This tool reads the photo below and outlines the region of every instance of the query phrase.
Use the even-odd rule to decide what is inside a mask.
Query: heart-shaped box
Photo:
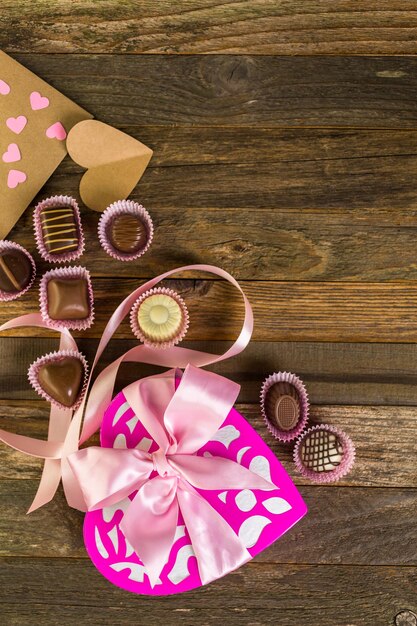
[[[306,514],[307,508],[294,484],[274,454],[244,418],[233,408],[213,438],[196,452],[198,456],[208,457],[215,456],[233,460],[276,485],[277,489],[268,491],[258,490],[198,491],[217,512],[223,517],[235,532],[253,557],[265,549],[286,532]],[[151,587],[144,565],[124,536],[119,525],[130,501],[126,499],[114,505],[86,513],[84,525],[84,538],[87,552],[99,572],[115,585],[134,593],[149,595],[167,595],[181,593],[198,587],[202,585],[190,538],[180,514],[178,521],[174,542],[168,559],[155,586]],[[101,428],[101,446],[108,448],[136,448],[153,453],[158,447],[128,403],[124,394],[120,392],[112,401],[105,413]],[[137,492],[135,491],[129,497],[131,501]]]

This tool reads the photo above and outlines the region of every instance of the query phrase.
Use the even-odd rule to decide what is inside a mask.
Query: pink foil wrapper
[[[137,338],[143,343],[148,346],[161,349],[166,349],[175,345],[182,341],[188,330],[189,324],[189,314],[184,300],[173,290],[166,288],[155,288],[144,293],[134,304],[131,310],[130,317],[130,323],[132,331]],[[182,323],[175,337],[168,341],[159,343],[151,340],[142,332],[138,322],[138,310],[143,301],[149,297],[157,294],[161,294],[169,296],[177,302],[182,312]]]
[[[30,365],[28,372],[28,378],[30,383],[35,390],[41,397],[50,402],[59,408],[65,410],[69,409],[74,410],[79,406],[87,389],[88,373],[88,364],[84,356],[80,352],[73,350],[64,350],[62,351],[56,351],[40,357]],[[38,371],[44,365],[56,361],[57,361],[63,357],[76,357],[81,361],[84,367],[84,377],[82,387],[78,397],[76,401],[72,407],[68,407],[60,403],[49,395],[42,387],[39,382]]]
[[[120,261],[132,261],[142,256],[149,248],[152,242],[154,230],[153,223],[149,213],[142,205],[130,200],[121,200],[111,204],[103,213],[99,221],[98,228],[98,235],[101,245],[107,254]],[[117,215],[130,214],[139,217],[146,229],[147,233],[147,240],[144,246],[134,253],[123,253],[112,246],[106,232],[109,224]]]
[[[275,438],[283,442],[290,442],[297,438],[305,428],[308,420],[309,412],[309,403],[307,391],[302,381],[295,374],[287,372],[280,372],[270,375],[264,382],[261,391],[261,396],[260,401],[262,414],[265,422],[268,429]],[[277,382],[286,382],[294,386],[297,392],[300,405],[300,417],[295,427],[288,431],[281,430],[269,419],[265,407],[265,399],[269,389]]]
[[[53,263],[63,263],[72,261],[78,258],[83,254],[85,246],[84,238],[80,214],[79,207],[75,199],[69,196],[60,195],[47,198],[36,205],[33,216],[36,242],[39,253],[44,260]],[[42,210],[55,205],[70,206],[74,213],[75,222],[77,227],[77,231],[79,242],[77,249],[69,252],[64,252],[61,254],[50,254],[45,245],[42,232],[41,219]]]
[[[32,268],[32,276],[31,280],[25,288],[17,292],[12,293],[0,290],[0,301],[6,302],[14,300],[22,296],[32,286],[36,276],[36,266],[34,260],[30,254],[25,248],[18,244],[14,242],[6,240],[0,240],[0,251],[9,250],[18,250],[22,252],[27,256],[30,261]]]
[[[40,309],[43,320],[47,323],[50,328],[58,330],[65,328],[72,330],[84,330],[88,328],[93,324],[94,318],[94,299],[92,286],[89,271],[82,267],[64,267],[54,269],[47,272],[43,275],[40,284]],[[90,308],[90,314],[86,319],[64,320],[55,320],[49,317],[48,306],[47,283],[54,278],[62,279],[69,278],[83,278],[87,279],[88,296]]]
[[[333,482],[337,481],[350,472],[354,464],[355,458],[355,448],[353,442],[346,433],[331,425],[322,424],[312,427],[303,433],[296,443],[293,454],[294,462],[299,473],[313,482],[320,484]],[[301,456],[301,447],[305,439],[313,432],[318,430],[326,431],[334,434],[341,442],[343,450],[342,462],[333,470],[326,472],[318,472],[304,466]]]

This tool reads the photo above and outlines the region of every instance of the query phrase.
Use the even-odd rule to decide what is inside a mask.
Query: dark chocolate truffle
[[[131,254],[141,250],[146,244],[148,236],[146,227],[140,217],[131,213],[122,213],[113,217],[110,221],[107,227],[106,232],[110,245],[116,250],[122,253]]]
[[[84,367],[82,362],[77,357],[62,357],[57,360],[51,360],[40,367],[37,374],[39,384],[48,395],[59,403],[67,407],[72,407],[76,402],[83,386],[84,373]]]
[[[80,242],[76,216],[74,207],[70,205],[57,204],[56,206],[45,206],[40,212],[39,217],[42,231],[43,243],[47,251],[52,255],[61,255],[65,253],[75,251],[79,246]]]
[[[87,318],[90,314],[90,308],[88,288],[88,282],[86,278],[82,277],[78,278],[69,277],[67,278],[51,278],[47,284],[47,305],[49,317],[54,320],[79,320]]]
[[[325,430],[314,430],[306,436],[302,442],[299,453],[301,462],[305,468],[319,473],[326,472],[331,472],[341,464],[343,457],[343,445],[336,433]]]
[[[11,248],[0,251],[0,290],[11,294],[20,292],[28,286],[33,277],[33,267],[30,258],[22,250]]]
[[[282,381],[274,384],[268,389],[265,399],[265,409],[268,419],[279,429],[283,431],[290,431],[296,426],[300,417],[300,402],[297,390],[291,383]]]

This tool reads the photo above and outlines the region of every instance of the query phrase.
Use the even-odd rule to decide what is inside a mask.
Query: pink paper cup
[[[80,352],[73,350],[64,350],[62,351],[56,351],[40,357],[30,365],[28,372],[28,378],[30,383],[35,390],[41,397],[50,402],[59,408],[65,410],[74,410],[78,408],[85,394],[87,388],[88,374],[88,365],[86,359]],[[68,357],[78,358],[83,365],[84,373],[81,389],[74,404],[70,407],[60,403],[46,392],[40,384],[39,379],[39,370],[46,364],[57,362]]]
[[[28,251],[24,248],[18,244],[14,242],[5,240],[0,240],[0,254],[9,251],[18,251],[22,253],[26,256],[28,260],[32,270],[32,274],[30,279],[27,285],[23,288],[17,291],[12,292],[0,289],[0,301],[5,302],[14,300],[20,297],[29,290],[33,283],[35,279],[36,273],[36,268],[35,263],[32,257]]]
[[[133,334],[144,344],[153,348],[166,349],[178,344],[184,337],[188,331],[189,323],[189,314],[184,300],[173,290],[166,288],[155,288],[146,292],[136,300],[131,310],[130,317],[130,323]],[[141,305],[147,298],[157,294],[167,295],[175,300],[181,309],[182,317],[182,321],[180,327],[173,337],[168,340],[161,342],[153,341],[145,334],[140,326],[138,319],[138,312]]]
[[[295,374],[287,372],[279,372],[271,375],[265,380],[262,387],[260,400],[261,410],[265,423],[268,429],[275,438],[283,442],[290,442],[297,438],[305,428],[308,420],[309,412],[309,403],[307,391],[302,381]],[[295,426],[290,430],[285,430],[281,429],[271,420],[265,405],[267,395],[273,385],[280,382],[289,383],[295,389],[300,409],[300,413],[299,418]]]
[[[63,263],[72,261],[78,258],[83,254],[85,246],[80,214],[79,208],[75,199],[69,196],[60,195],[47,198],[36,205],[33,216],[35,236],[37,246],[39,253],[43,259],[51,263]],[[46,249],[42,228],[42,212],[52,206],[58,206],[67,207],[72,211],[77,231],[78,245],[76,249],[68,252],[63,251],[59,254],[52,254]]]
[[[57,330],[64,328],[75,330],[84,330],[90,327],[94,321],[94,299],[91,281],[90,274],[84,267],[65,267],[51,270],[45,273],[42,277],[40,284],[40,309],[43,320],[47,323],[50,328]],[[79,279],[85,279],[87,286],[89,310],[89,314],[86,318],[78,319],[52,319],[49,314],[48,291],[48,284],[51,279]]]
[[[98,228],[98,235],[101,245],[107,254],[119,261],[132,261],[142,256],[149,248],[152,242],[154,230],[153,223],[150,215],[146,209],[141,205],[131,200],[121,200],[111,204],[103,213],[99,221]],[[131,215],[139,219],[142,223],[146,232],[146,239],[143,245],[133,252],[122,252],[113,246],[108,235],[108,229],[114,219],[122,215]]]
[[[297,441],[293,454],[294,462],[299,473],[306,478],[316,483],[320,484],[334,482],[339,480],[350,472],[354,464],[355,458],[355,448],[353,443],[349,436],[341,430],[333,426],[323,424],[312,427],[302,434]],[[306,441],[310,441],[309,454],[310,462],[314,462],[313,455],[318,455],[321,445],[325,446],[324,462],[329,465],[334,465],[337,461],[339,464],[329,471],[317,471],[307,466],[306,461],[303,457],[303,447]],[[328,433],[335,436],[340,443],[336,450],[333,445],[325,441],[320,444],[320,433]],[[338,452],[341,457],[340,462],[335,460]]]

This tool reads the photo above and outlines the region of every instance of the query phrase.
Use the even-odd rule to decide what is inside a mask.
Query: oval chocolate
[[[300,403],[298,393],[295,387],[290,383],[282,381],[274,384],[270,387],[266,395],[265,402],[265,409],[269,420],[277,426],[281,431],[290,431],[296,426],[300,416]]]
[[[109,223],[106,230],[108,240],[112,247],[121,253],[130,254],[137,252],[145,246],[148,235],[147,230],[145,225],[139,217],[131,213],[122,213],[114,217]]]
[[[12,248],[6,249],[0,252],[0,290],[9,293],[17,293],[26,288],[32,279],[33,275],[33,268],[30,259],[22,250]]]

